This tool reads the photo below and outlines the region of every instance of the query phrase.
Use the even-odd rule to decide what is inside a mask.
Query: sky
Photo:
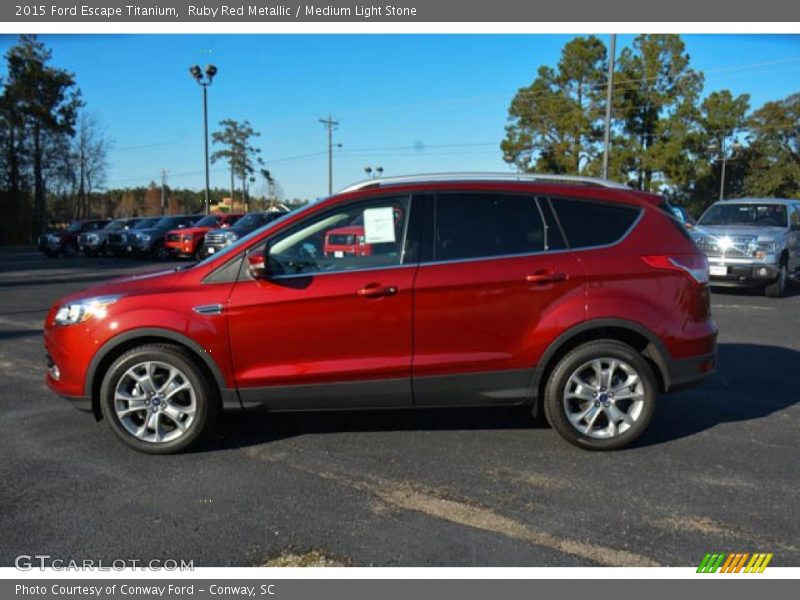
[[[204,186],[201,90],[188,73],[190,65],[212,63],[220,69],[209,91],[209,127],[212,132],[222,118],[247,119],[262,136],[256,140],[267,166],[287,197],[313,198],[327,195],[327,133],[319,119],[331,115],[339,124],[334,134],[334,190],[365,178],[364,166],[383,167],[385,176],[442,171],[509,171],[498,147],[504,135],[509,103],[518,89],[531,83],[540,64],[554,65],[570,35],[423,35],[288,35],[262,34],[74,35],[39,35],[53,51],[53,64],[74,72],[88,109],[101,121],[113,143],[106,187],[132,187],[160,180],[162,168],[168,172],[168,185],[200,189]],[[706,72],[705,93],[721,89],[751,94],[751,108],[800,90],[800,35],[683,35],[693,68]],[[226,188],[230,179],[225,165],[211,164],[211,185]],[[4,53],[18,40],[14,35],[0,35],[0,52]],[[617,38],[617,52],[632,42],[634,35],[622,35]],[[264,183],[256,183],[254,193],[264,193]]]

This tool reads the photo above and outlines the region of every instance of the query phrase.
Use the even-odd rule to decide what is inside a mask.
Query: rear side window
[[[436,201],[434,256],[435,261],[488,257],[538,252],[545,249],[545,230],[535,197],[489,193],[444,193],[438,195]]]
[[[639,209],[635,208],[596,201],[590,201],[556,198],[551,201],[571,248],[598,246],[615,243],[627,232],[639,214]]]

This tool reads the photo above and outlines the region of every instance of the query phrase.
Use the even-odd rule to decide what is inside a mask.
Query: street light
[[[203,89],[203,108],[204,130],[205,168],[205,200],[206,214],[210,214],[210,195],[209,172],[208,126],[207,103],[207,89],[211,84],[218,71],[217,67],[210,64],[206,66],[204,73],[198,65],[191,66],[189,70],[191,75]]]
[[[373,167],[369,166],[365,166],[364,170],[367,176],[377,178],[381,177],[384,171],[382,166]],[[374,172],[374,176],[372,175]]]
[[[720,142],[714,140],[709,144],[708,149],[712,154],[719,153],[715,161],[721,161],[721,175],[719,201],[724,200],[724,195],[726,171],[726,167],[727,161],[733,159],[734,155],[743,147],[738,142],[734,142],[731,149],[730,155],[728,154],[725,143],[726,139],[723,135]]]

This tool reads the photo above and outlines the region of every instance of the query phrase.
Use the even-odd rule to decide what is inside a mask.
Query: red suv
[[[209,214],[201,219],[192,226],[168,231],[165,237],[165,247],[168,252],[177,256],[201,258],[205,234],[212,229],[232,227],[243,214]]]
[[[186,449],[212,428],[221,408],[247,409],[258,404],[277,410],[528,405],[544,414],[561,436],[582,448],[603,450],[622,447],[638,437],[651,419],[658,394],[699,382],[715,370],[717,328],[710,315],[707,262],[663,198],[603,181],[552,176],[475,174],[370,180],[270,223],[190,268],[118,278],[62,300],[53,305],[45,324],[49,387],[103,419],[124,442],[143,452],[166,453]],[[327,256],[323,249],[328,231],[360,224],[371,247],[370,255]]]

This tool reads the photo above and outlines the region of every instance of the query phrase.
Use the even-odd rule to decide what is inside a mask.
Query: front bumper
[[[86,249],[91,250],[97,250],[103,245],[101,241],[97,240],[93,240],[89,241],[79,241],[79,249],[84,252]]]
[[[204,258],[205,257],[219,252],[231,244],[229,243],[222,244],[205,244],[202,249],[201,252]]]
[[[777,279],[779,272],[779,265],[752,260],[736,259],[709,258],[711,286],[750,287],[763,286]]]
[[[176,255],[191,256],[195,254],[196,250],[196,243],[192,240],[188,241],[166,241],[164,245],[167,250],[172,254]]]

